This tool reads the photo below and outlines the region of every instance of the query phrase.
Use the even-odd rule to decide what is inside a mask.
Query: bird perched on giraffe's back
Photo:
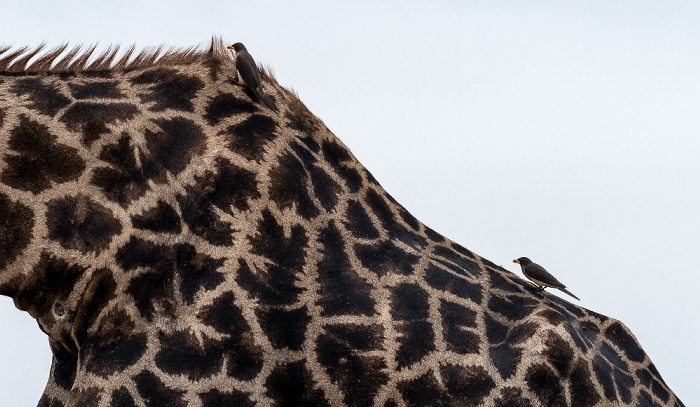
[[[526,277],[538,285],[540,291],[544,290],[545,287],[550,287],[558,289],[566,293],[579,301],[579,298],[567,290],[565,285],[560,282],[543,267],[533,262],[528,257],[521,257],[512,261],[521,265],[521,270]]]
[[[273,111],[278,112],[278,108],[264,89],[260,77],[258,66],[253,58],[242,43],[238,42],[226,48],[231,49],[236,53],[235,64],[237,75],[234,79],[237,83],[241,83],[251,89],[264,104]]]

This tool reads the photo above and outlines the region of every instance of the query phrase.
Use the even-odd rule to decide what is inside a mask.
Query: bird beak
[[[516,259],[517,260],[513,260],[514,263],[519,263],[517,264],[521,263]]]
[[[234,49],[235,50],[234,46],[233,45],[229,45],[228,47],[227,45],[227,49]]]

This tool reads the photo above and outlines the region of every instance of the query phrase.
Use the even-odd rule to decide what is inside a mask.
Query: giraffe
[[[210,47],[173,50],[148,49],[134,56],[133,47],[117,60],[114,46],[87,64],[93,50],[59,48],[42,54],[40,49],[0,49],[0,292],[13,298],[15,305],[33,316],[49,340],[53,360],[48,383],[38,402],[39,407],[98,406],[400,406],[451,405],[478,406],[682,406],[633,335],[620,321],[572,304],[552,294],[537,292],[529,283],[422,224],[389,195],[334,134],[290,91],[279,85],[269,70],[261,69],[262,80],[280,112],[266,109],[248,89],[228,81],[235,63],[221,40],[213,39]]]

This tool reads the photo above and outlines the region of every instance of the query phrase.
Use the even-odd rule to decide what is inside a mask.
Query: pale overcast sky
[[[522,276],[512,259],[527,255],[550,270],[581,299],[579,305],[621,320],[631,329],[668,384],[687,406],[700,405],[698,337],[700,214],[700,3],[668,1],[405,1],[292,1],[73,1],[45,2],[24,0],[4,3],[0,12],[0,45],[77,44],[195,45],[208,42],[213,34],[244,43],[257,61],[269,65],[282,85],[296,89],[302,100],[356,155],[390,193],[422,222],[482,256]],[[49,374],[50,354],[46,338],[28,314],[15,310],[11,300],[0,296],[0,397],[7,406],[35,406]]]

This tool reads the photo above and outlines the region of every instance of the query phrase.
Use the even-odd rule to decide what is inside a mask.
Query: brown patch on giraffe
[[[179,234],[182,230],[181,219],[179,215],[172,206],[159,199],[154,207],[145,210],[140,214],[132,215],[131,219],[133,227],[138,229],[147,230],[157,233]]]
[[[514,280],[512,274],[507,274],[500,271],[495,271],[487,267],[486,271],[488,274],[490,283],[492,288],[504,291],[510,293],[523,293],[523,284],[522,280]]]
[[[618,397],[613,378],[613,368],[608,362],[598,355],[596,355],[592,361],[593,372],[597,381],[602,387],[605,398],[610,401],[615,401]]]
[[[132,334],[117,338],[112,336],[112,332],[106,332],[108,336],[93,335],[82,344],[80,351],[80,359],[81,365],[86,371],[105,378],[109,376],[123,371],[136,363],[143,355],[147,349],[147,337],[145,333]]]
[[[528,399],[524,397],[520,388],[512,387],[506,387],[501,389],[500,396],[495,399],[495,407],[532,407],[532,403]]]
[[[565,326],[566,331],[568,332],[571,338],[582,353],[587,353],[592,349],[597,342],[597,338],[599,335],[599,329],[592,324],[586,321],[584,321],[578,324],[574,320],[570,320]]]
[[[310,165],[308,169],[315,196],[318,200],[323,208],[328,212],[332,212],[338,203],[339,201],[339,196],[342,192],[341,186],[323,169],[317,165]]]
[[[516,373],[518,365],[519,365],[522,359],[522,349],[514,346],[510,343],[506,342],[499,345],[489,347],[489,355],[500,375],[505,380]]]
[[[568,343],[558,334],[550,331],[547,336],[544,343],[544,348],[542,352],[543,356],[545,356],[549,362],[558,372],[561,376],[565,377],[569,374],[570,364],[572,362],[574,354],[572,349]]]
[[[213,258],[203,253],[198,252],[193,245],[187,243],[171,245],[159,244],[132,236],[130,241],[119,249],[116,256],[117,264],[125,271],[130,272],[141,269],[148,270],[133,278],[126,292],[132,295],[139,311],[150,321],[157,314],[173,317],[178,303],[192,304],[195,300],[196,295],[201,291],[213,290],[224,281],[224,276],[217,271],[223,265],[223,260]]]
[[[31,103],[30,108],[36,110],[42,114],[53,117],[59,110],[70,104],[71,100],[60,92],[60,89],[55,80],[51,80],[44,78],[35,78],[33,77],[20,79],[13,84],[10,90],[19,96],[27,96]]]
[[[542,317],[546,319],[548,323],[554,326],[557,326],[565,322],[566,322],[566,318],[561,313],[556,310],[550,308],[546,308],[538,312],[537,315]]]
[[[651,380],[651,389],[654,395],[666,403],[670,399],[670,394],[667,389],[667,385],[663,380],[660,374],[653,363],[649,362],[647,370],[653,376]]]
[[[56,142],[57,136],[51,133],[48,127],[33,120],[23,114],[19,114],[20,123],[9,132],[10,137],[6,146],[19,154],[5,154],[4,159],[7,165],[0,176],[0,180],[9,186],[20,190],[29,191],[36,194],[51,187],[53,182],[62,183],[77,179],[85,168],[85,162],[77,153],[76,149]]]
[[[114,80],[110,81],[93,81],[77,83],[68,83],[69,88],[74,98],[79,99],[101,98],[102,99],[115,99],[124,98],[125,96],[119,88],[119,82]]]
[[[239,154],[248,159],[260,162],[265,152],[265,146],[278,136],[274,133],[278,128],[277,123],[270,117],[259,114],[253,114],[240,123],[230,126],[219,133],[227,140],[226,147],[234,153]]]
[[[53,359],[51,377],[56,385],[60,388],[69,391],[73,386],[77,372],[77,349],[68,349],[64,346],[49,338],[50,347],[53,355]]]
[[[203,323],[215,329],[224,336],[222,354],[227,357],[227,374],[239,380],[253,380],[263,367],[263,350],[259,345],[255,344],[251,328],[240,310],[234,303],[234,294],[228,290],[215,299],[211,305],[205,307],[197,314],[197,318]]]
[[[155,357],[155,362],[159,369],[168,374],[175,375],[183,375],[192,381],[200,381],[220,372],[225,361],[226,347],[227,343],[204,336],[200,340],[191,330],[183,330],[170,333],[162,333],[159,338],[160,346],[159,352]]]
[[[286,105],[285,117],[288,121],[288,126],[294,129],[305,133],[308,135],[314,134],[318,129],[323,127],[321,124],[319,119],[314,116],[300,99],[296,93],[292,91],[292,94]]]
[[[446,238],[431,228],[424,225],[424,231],[427,237],[434,242],[438,243],[445,242]]]
[[[99,158],[111,166],[94,168],[91,183],[101,189],[107,198],[118,203],[125,208],[133,201],[143,196],[150,188],[148,181],[150,179],[157,178],[157,171],[148,159],[140,160],[141,166],[137,164],[135,148],[131,144],[131,137],[124,133],[117,143],[105,145],[100,153]]]
[[[112,392],[111,397],[110,403],[110,407],[136,407],[136,403],[130,393],[126,387],[122,386]]]
[[[541,363],[536,363],[528,367],[525,376],[525,380],[529,389],[538,399],[542,405],[549,406],[563,406],[567,405],[564,390],[562,386],[562,382],[557,375],[547,364]]]
[[[275,405],[301,406],[330,407],[323,390],[317,388],[317,385],[312,374],[305,366],[306,360],[282,364],[276,366],[268,377],[265,384],[266,390],[265,394],[275,401]]]
[[[615,381],[620,398],[623,402],[628,404],[632,402],[632,397],[633,391],[635,387],[635,381],[633,377],[615,368],[613,371],[614,382]]]
[[[481,303],[484,287],[470,280],[464,276],[456,274],[434,264],[430,264],[427,268],[424,279],[431,286],[435,289],[451,293],[462,298],[470,300],[477,304]]]
[[[408,367],[418,362],[435,350],[435,335],[432,325],[429,320],[429,295],[418,285],[405,283],[391,288],[391,313],[395,322],[394,327],[398,334],[397,341],[399,345],[395,357],[398,368]]]
[[[205,112],[204,117],[210,125],[214,126],[218,124],[223,120],[232,116],[248,113],[252,113],[260,110],[255,104],[247,100],[243,100],[235,97],[232,93],[219,91],[219,93],[215,96],[210,98],[205,108]]]
[[[64,123],[69,130],[82,132],[83,136],[82,141],[89,146],[93,142],[102,136],[110,132],[108,125],[112,125],[120,121],[124,122],[135,117],[139,110],[135,105],[128,103],[122,103],[75,102],[61,117],[60,121]]]
[[[454,249],[440,245],[436,245],[433,252],[435,256],[439,256],[441,258],[436,260],[457,274],[464,275],[475,278],[481,278],[482,270],[478,263],[472,259],[474,257],[465,257],[461,255]]]
[[[321,151],[321,147],[318,143],[313,137],[309,136],[307,136],[299,135],[296,139],[304,144],[308,149],[314,153],[318,153]]]
[[[256,404],[250,399],[250,394],[234,389],[230,392],[223,392],[217,389],[213,389],[204,393],[200,393],[199,396],[203,407],[220,407],[225,406],[248,407],[255,407]]]
[[[271,344],[276,349],[288,349],[296,351],[301,351],[306,337],[307,328],[312,319],[309,315],[309,309],[305,306],[293,309],[286,309],[282,307],[268,307],[262,306],[255,312],[260,324]]]
[[[397,214],[400,216],[401,211],[403,208],[395,202],[391,196],[385,193],[381,193],[373,189],[368,189],[365,198],[365,200],[372,213],[377,217],[388,234],[391,240],[396,241],[400,241],[410,246],[419,250],[426,247],[427,241],[425,237],[405,227],[404,224],[398,221]]]
[[[374,315],[376,303],[371,295],[372,285],[352,268],[348,254],[345,250],[345,242],[335,222],[331,221],[328,226],[320,231],[318,241],[322,246],[321,251],[322,257],[318,264],[318,275],[317,280],[320,287],[319,294],[316,304],[322,308],[321,312],[322,316],[347,315]]]
[[[62,303],[67,299],[77,281],[85,273],[86,267],[71,263],[61,258],[56,257],[46,252],[42,252],[41,256],[26,279],[22,277],[17,279],[15,285],[17,289],[13,297],[15,304],[19,309],[26,311],[42,322],[53,323],[53,318],[49,315],[55,302]]]
[[[442,317],[443,336],[447,350],[461,354],[468,354],[479,353],[479,349],[481,340],[477,330],[477,325],[476,320],[477,316],[477,312],[461,305],[450,301],[442,300],[440,303],[440,313]]]
[[[601,398],[595,388],[591,378],[591,374],[588,363],[584,359],[579,357],[576,360],[572,366],[572,370],[568,376],[569,388],[572,400],[575,400],[575,403],[583,407],[588,407],[597,405]]]
[[[510,328],[499,323],[486,312],[485,317],[486,329],[489,346],[489,355],[499,373],[504,380],[515,374],[522,360],[523,349],[517,346],[535,335],[539,327],[537,323],[531,321],[522,323]]]
[[[363,180],[359,171],[351,166],[356,162],[349,153],[348,149],[336,141],[330,140],[324,140],[321,145],[321,150],[325,159],[343,180],[348,188],[351,192],[358,192],[363,184]]]
[[[174,407],[186,407],[187,403],[184,398],[186,391],[171,389],[152,372],[147,370],[144,370],[133,378],[139,393],[144,402],[147,407],[159,407],[163,406]]]
[[[20,255],[30,242],[32,238],[32,232],[34,225],[34,213],[30,208],[18,202],[15,202],[5,195],[0,193],[0,229],[0,270],[4,269]],[[0,294],[11,295],[5,292],[5,287],[0,287]]]
[[[615,322],[608,327],[605,331],[605,337],[625,353],[626,356],[631,360],[637,362],[642,362],[645,357],[645,353],[641,348],[633,336],[629,332],[626,327],[619,322]]]
[[[413,379],[398,381],[397,388],[403,397],[405,404],[410,407],[423,407],[432,405],[439,406],[449,406],[451,401],[450,395],[446,393],[443,385],[437,382],[434,372],[429,371],[424,374]]]
[[[487,395],[497,386],[487,371],[483,367],[475,365],[469,365],[465,366],[449,364],[442,364],[440,367],[440,372],[446,387],[452,399],[452,405],[469,406],[481,406]]]
[[[268,174],[271,183],[270,190],[270,199],[277,204],[280,209],[291,208],[295,209],[298,214],[306,219],[311,219],[316,217],[320,212],[313,202],[307,183],[309,175],[305,168],[304,163],[301,161],[290,152],[287,152],[278,158],[278,164],[270,170]]]
[[[235,230],[229,221],[223,220],[217,213],[217,209],[229,214],[233,215],[238,211],[248,210],[250,206],[249,201],[260,197],[259,186],[255,173],[232,163],[223,157],[216,157],[213,170],[207,170],[203,175],[195,177],[196,184],[185,188],[186,194],[177,196],[183,221],[193,233],[216,245],[229,246],[233,243],[232,234]]]
[[[84,253],[92,252],[98,254],[108,247],[113,237],[122,232],[122,224],[115,218],[110,210],[85,195],[80,195],[54,199],[48,202],[46,215],[48,232],[48,238],[59,242],[63,248],[78,250]]]
[[[159,127],[160,131],[154,132],[148,129],[144,132],[150,156],[156,166],[161,167],[175,175],[179,174],[188,167],[194,157],[203,155],[206,148],[206,139],[202,127],[190,119],[176,116],[171,118],[154,119],[150,120]]]
[[[130,82],[139,85],[151,85],[147,92],[140,92],[139,97],[143,104],[153,103],[149,110],[157,112],[172,109],[189,112],[194,112],[194,107],[193,100],[196,96],[198,91],[204,88],[204,82],[196,76],[184,74],[174,69],[160,67],[146,71],[131,79]]]
[[[488,343],[495,345],[499,344],[505,341],[509,332],[509,326],[502,324],[495,319],[490,313],[486,312],[485,311],[484,316],[485,332]]]
[[[347,200],[347,207],[344,221],[343,222],[346,228],[350,230],[354,237],[369,239],[376,239],[380,237],[378,229],[376,228],[364,207],[359,201],[353,199]]]
[[[130,280],[126,293],[132,296],[135,304],[141,315],[148,321],[152,321],[156,314],[174,318],[175,308],[174,266],[170,248],[165,245],[155,243],[132,236],[130,240],[118,250],[115,257],[118,266],[128,273],[141,268],[145,268],[149,271],[138,274]]]
[[[306,231],[301,225],[295,225],[291,227],[290,236],[286,236],[283,226],[278,222],[269,210],[264,210],[257,226],[257,234],[248,237],[251,247],[251,253],[258,255],[266,259],[263,272],[250,268],[244,259],[239,259],[239,270],[235,281],[252,296],[258,299],[262,309],[288,306],[294,304],[304,290],[296,284],[305,264],[306,249],[309,243]]]
[[[511,328],[508,335],[508,341],[515,344],[523,343],[536,334],[540,326],[537,322],[531,321],[526,321]]]
[[[384,334],[382,325],[359,325],[350,324],[346,325],[324,325],[324,333],[318,337],[315,349],[319,363],[324,366],[332,382],[338,386],[343,394],[344,402],[351,406],[365,406],[372,405],[374,398],[380,389],[389,379],[386,363],[383,357],[370,355],[372,351],[383,350],[383,340]]]
[[[488,309],[492,312],[500,314],[512,321],[521,321],[531,316],[534,310],[540,305],[536,298],[525,297],[518,295],[509,295],[502,297],[494,295],[489,300],[488,304]]]
[[[384,240],[379,242],[371,244],[358,244],[354,246],[354,252],[364,267],[381,277],[388,274],[396,274],[409,275],[413,273],[413,268],[419,263],[420,257],[406,251],[398,246],[392,240]]]

